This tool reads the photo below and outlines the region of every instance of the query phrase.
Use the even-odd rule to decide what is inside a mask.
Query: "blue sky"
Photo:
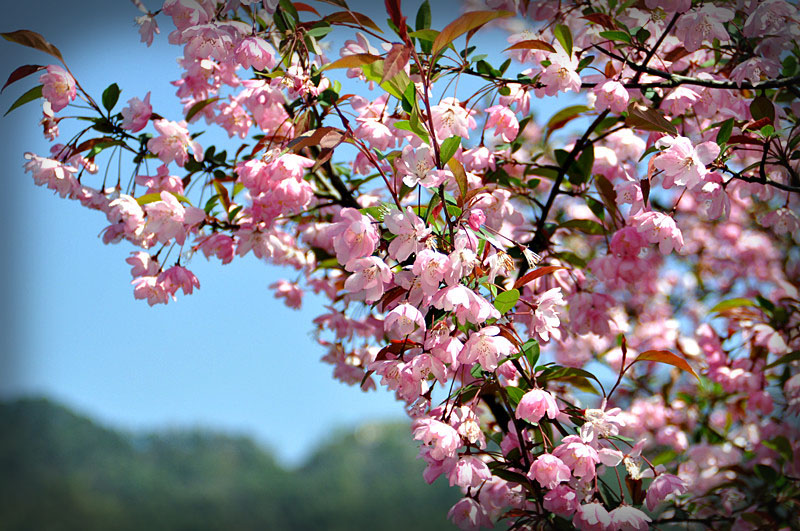
[[[274,299],[267,285],[288,274],[248,256],[223,267],[198,255],[189,265],[201,281],[201,290],[166,306],[152,307],[133,298],[128,265],[124,261],[133,247],[127,244],[104,246],[97,235],[107,224],[103,216],[37,187],[22,169],[26,150],[46,155],[50,145],[41,137],[39,103],[30,103],[0,121],[2,157],[7,163],[0,203],[5,249],[0,258],[0,287],[4,313],[0,338],[0,394],[7,396],[46,394],[114,426],[135,429],[199,426],[249,433],[290,462],[296,462],[336,427],[373,419],[404,418],[402,406],[386,391],[365,393],[332,380],[331,367],[318,361],[323,352],[310,338],[311,320],[320,312],[320,301],[308,295],[302,312],[292,311]],[[119,103],[151,91],[154,110],[176,121],[183,116],[170,82],[181,74],[175,61],[181,50],[167,44],[168,20],[160,17],[162,32],[150,49],[141,44],[132,18],[139,12],[125,0],[75,2],[31,1],[17,4],[13,16],[0,26],[3,32],[24,28],[37,31],[60,48],[74,74],[97,100],[108,83],[117,82],[123,91]],[[19,65],[53,63],[45,54],[2,41],[0,45],[0,76],[4,78]],[[6,89],[0,97],[2,112],[22,93],[37,83],[33,76]],[[381,21],[386,18],[381,1],[368,4],[354,1],[349,4]],[[433,2],[434,27],[442,27],[453,14],[442,2]],[[505,48],[505,38],[495,31],[478,41],[481,47]],[[411,21],[419,2],[404,2]],[[144,3],[154,10],[158,3],[151,0]],[[207,148],[209,135],[198,139]],[[541,112],[547,118],[555,108]]]

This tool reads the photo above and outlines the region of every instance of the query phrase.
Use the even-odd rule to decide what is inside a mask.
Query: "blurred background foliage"
[[[459,497],[458,489],[451,489],[442,477],[429,487],[422,479],[423,462],[417,458],[417,445],[410,437],[407,423],[371,424],[334,433],[298,467],[283,468],[269,452],[248,438],[200,430],[188,430],[134,434],[109,429],[48,399],[22,399],[0,405],[0,530],[84,531],[101,530],[195,531],[210,530],[417,530],[452,529],[445,514]]]

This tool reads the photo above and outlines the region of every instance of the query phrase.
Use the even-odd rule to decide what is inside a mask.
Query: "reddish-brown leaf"
[[[293,4],[295,8],[298,12],[300,11],[304,11],[312,13],[318,16],[320,16],[320,14],[316,9],[309,5],[302,2],[294,2]]]
[[[297,153],[306,147],[319,145],[327,135],[332,134],[340,138],[343,136],[343,132],[333,127],[328,126],[324,126],[319,128],[305,132],[304,134],[300,135],[289,142],[288,147]],[[330,144],[335,142],[332,137],[327,140],[327,145],[323,147],[330,147]]]
[[[369,28],[382,33],[382,31],[372,19],[361,13],[353,11],[342,11],[333,13],[324,17],[324,20],[332,24],[339,23],[343,23],[356,24],[363,27]]]
[[[591,13],[580,17],[596,24],[598,24],[607,29],[612,30],[618,27],[613,18],[606,14],[602,13]]]
[[[517,42],[505,49],[504,51],[526,49],[534,49],[543,50],[553,53],[557,50],[553,46],[546,42],[541,40],[535,39],[530,39]]]
[[[385,4],[387,12],[391,21],[397,28],[400,36],[406,43],[409,39],[406,24],[406,17],[402,16],[402,11],[400,5],[402,0],[385,0]]]
[[[520,277],[515,283],[513,288],[518,289],[527,284],[545,275],[550,274],[558,270],[565,269],[565,267],[559,266],[543,266],[527,273],[522,277]]]
[[[669,351],[663,350],[649,350],[639,354],[635,360],[631,363],[635,363],[641,361],[654,361],[671,365],[676,367],[692,375],[699,380],[699,378],[690,365],[684,359]]]
[[[730,144],[744,144],[759,145],[763,145],[762,141],[756,138],[745,135],[732,135],[729,139],[727,143]]]
[[[667,53],[664,57],[665,61],[674,62],[684,57],[690,53],[682,46],[678,46]]]
[[[642,130],[664,132],[674,136],[678,134],[676,127],[669,121],[658,111],[652,107],[648,107],[632,102],[628,107],[628,116],[626,120],[626,125]]]
[[[446,26],[437,36],[432,46],[432,54],[436,55],[450,44],[454,40],[461,35],[470,31],[476,29],[497,18],[513,16],[514,13],[502,10],[494,11],[473,11],[464,14]]]
[[[9,77],[7,81],[0,91],[1,92],[8,86],[13,83],[45,68],[44,66],[38,65],[23,65],[14,70]]]
[[[51,44],[41,34],[27,30],[18,30],[13,32],[5,33],[0,34],[4,38],[9,41],[39,50],[49,54],[64,62],[62,55],[58,48]]]
[[[742,131],[749,130],[759,130],[763,127],[767,125],[772,125],[772,120],[768,117],[764,117],[754,121],[747,124],[742,127]]]
[[[606,78],[611,79],[615,77],[617,73],[617,71],[614,67],[611,61],[608,61],[605,66],[604,73],[606,77]]]
[[[404,44],[395,43],[387,53],[384,62],[383,74],[380,82],[381,84],[391,79],[397,74],[404,70],[409,61],[410,55],[410,49]]]

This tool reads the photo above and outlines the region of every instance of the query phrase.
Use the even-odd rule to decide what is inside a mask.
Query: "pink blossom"
[[[530,479],[534,479],[543,487],[549,489],[554,489],[560,482],[569,481],[571,476],[569,468],[558,458],[548,453],[544,453],[537,457],[537,459],[533,462],[527,475]]]
[[[367,257],[354,259],[348,262],[347,269],[354,273],[346,279],[344,289],[369,303],[375,302],[380,299],[385,290],[385,284],[391,282],[392,274],[387,265],[379,258],[375,256],[369,256]]]
[[[463,285],[457,284],[438,291],[433,298],[432,303],[436,308],[443,309],[448,312],[454,311],[458,320],[463,323],[468,322],[475,324],[481,324],[491,318],[499,319],[500,315],[496,308],[480,295]]]
[[[371,255],[377,247],[379,236],[369,217],[352,208],[343,208],[340,213],[340,220],[331,227],[329,235],[332,239],[338,262],[347,267],[357,259]]]
[[[730,79],[735,82],[740,86],[746,81],[754,84],[761,82],[764,76],[768,79],[778,77],[781,70],[781,64],[776,60],[760,57],[754,57],[739,64],[730,72]]]
[[[148,253],[140,251],[138,252],[132,252],[130,257],[126,259],[126,262],[132,266],[131,273],[132,277],[149,276],[155,276],[158,272],[160,268],[159,262]]]
[[[130,237],[139,237],[144,227],[144,211],[135,198],[125,194],[123,194],[109,204],[109,211],[106,213],[108,221],[115,224],[121,223],[126,235]]]
[[[548,54],[548,59],[551,64],[545,68],[540,77],[540,81],[544,86],[544,93],[548,96],[552,96],[559,92],[566,92],[570,91],[579,92],[581,85],[581,79],[577,70],[579,62],[577,57],[569,51],[569,53],[561,48],[557,46],[557,52]]]
[[[672,217],[656,212],[642,212],[631,218],[632,224],[645,239],[650,243],[659,245],[659,251],[663,254],[670,254],[673,250],[680,251],[684,243],[683,238]]]
[[[702,186],[699,199],[703,201],[705,216],[709,219],[720,219],[724,220],[728,219],[731,209],[731,204],[730,199],[722,184],[722,176],[716,172],[706,175],[706,181]]]
[[[645,531],[651,527],[647,524],[652,521],[644,512],[628,505],[623,504],[610,512],[609,514],[611,521],[610,529],[614,531]]]
[[[421,286],[426,295],[432,295],[437,292],[440,284],[444,279],[445,275],[448,271],[448,256],[431,249],[425,249],[418,252],[412,268],[412,272],[419,277]]]
[[[461,440],[456,430],[452,427],[440,421],[430,418],[423,418],[414,421],[412,425],[413,436],[415,440],[420,440],[424,444],[430,446],[430,456],[435,459],[442,460],[448,457],[452,457],[456,455],[458,449],[461,445]]]
[[[580,506],[574,516],[572,522],[576,529],[583,531],[605,531],[611,528],[611,518],[609,514],[602,504],[598,503],[588,503]]]
[[[628,92],[622,84],[617,81],[609,80],[602,84],[595,87],[594,92],[596,97],[595,104],[595,109],[600,111],[608,109],[614,113],[621,113],[627,109],[629,98]]]
[[[534,388],[523,395],[517,407],[515,414],[515,418],[527,420],[532,423],[537,423],[546,415],[549,419],[554,419],[559,415],[559,410],[553,393],[539,388]]]
[[[132,98],[128,101],[128,105],[121,110],[122,118],[123,116],[122,128],[133,132],[137,132],[143,129],[147,124],[152,114],[152,107],[150,103],[150,98],[151,92],[148,91],[143,101],[137,98]]]
[[[135,22],[139,27],[140,40],[149,47],[153,42],[155,34],[161,34],[155,17],[149,14],[149,13],[135,18]]]
[[[760,37],[767,35],[780,35],[789,38],[797,35],[797,23],[798,11],[796,6],[784,0],[763,0],[756,3],[756,7],[750,14],[745,22],[742,32],[744,36],[749,38]]]
[[[616,200],[619,205],[626,204],[631,204],[629,214],[632,215],[644,210],[644,199],[640,181],[632,177],[626,172],[624,172],[624,177],[613,186],[616,193]]]
[[[472,209],[469,216],[468,220],[468,224],[474,231],[478,231],[480,227],[486,221],[486,217],[482,210],[478,209]]]
[[[664,171],[664,188],[670,188],[673,183],[690,189],[702,183],[702,179],[708,172],[706,165],[714,161],[720,153],[720,147],[714,142],[706,142],[694,147],[690,139],[683,137],[665,137],[656,142],[657,147],[668,146],[666,150],[654,158],[653,167]]]
[[[490,480],[492,476],[491,472],[485,462],[475,456],[464,456],[459,459],[455,466],[451,471],[449,475],[450,486],[456,485],[463,488],[477,488],[485,481]]]
[[[423,314],[417,308],[407,303],[402,303],[389,312],[384,320],[384,328],[389,335],[397,339],[401,339],[412,334],[417,330],[425,331],[426,327]]]
[[[503,105],[496,105],[484,109],[488,116],[485,128],[490,129],[495,128],[495,134],[501,137],[504,142],[511,142],[516,138],[519,132],[519,124],[515,115],[509,108]]]
[[[764,215],[759,218],[759,224],[765,227],[771,228],[778,235],[788,234],[794,237],[796,241],[800,241],[800,217],[794,212],[786,208],[780,208]]]
[[[250,36],[243,39],[236,48],[235,52],[236,62],[240,64],[243,68],[248,69],[252,67],[257,70],[271,70],[277,64],[274,56],[275,52],[274,48],[265,40],[259,37]]]
[[[689,10],[692,4],[691,0],[645,0],[645,4],[647,8],[652,10],[661,9],[667,13],[682,13]]]
[[[50,103],[53,112],[58,112],[67,106],[69,102],[75,99],[77,95],[76,83],[72,76],[63,68],[57,65],[48,65],[45,73],[38,78],[42,86],[42,96]]]
[[[465,497],[460,500],[452,507],[448,513],[448,518],[452,520],[460,529],[471,530],[479,529],[481,527],[486,527],[488,528],[492,526],[491,521],[482,506],[473,498]]]
[[[662,109],[673,116],[677,116],[685,114],[687,110],[691,110],[696,103],[701,99],[700,95],[693,89],[684,86],[680,86],[671,90],[664,98],[662,102]]]
[[[560,322],[558,310],[566,304],[560,287],[555,287],[537,296],[533,301],[532,308],[524,306],[525,311],[517,312],[517,315],[523,315],[527,312],[528,318],[524,319],[531,337],[538,336],[542,341],[547,342],[551,336],[556,339],[561,339]]]
[[[426,228],[424,221],[412,211],[411,207],[407,207],[406,211],[393,210],[384,216],[384,222],[391,233],[397,236],[390,242],[388,250],[390,256],[399,261],[403,261],[411,255],[417,253],[425,248],[422,240],[428,236],[431,232],[431,228]]]
[[[461,136],[468,139],[470,129],[474,129],[477,125],[471,115],[476,111],[468,111],[460,105],[457,99],[451,97],[447,97],[442,99],[439,103],[431,108],[431,112],[434,124],[437,139],[443,140],[452,136]]]
[[[219,233],[215,233],[206,237],[198,238],[198,247],[208,259],[212,256],[215,256],[221,260],[223,264],[227,264],[232,261],[234,254],[234,240],[230,236]]]
[[[415,149],[412,146],[408,145],[403,148],[402,155],[396,160],[396,166],[399,173],[404,176],[403,180],[406,185],[410,187],[414,187],[418,184],[425,186],[430,186],[433,171],[436,170],[432,153],[428,145],[423,145]]]
[[[564,517],[570,516],[577,510],[579,503],[576,491],[566,485],[558,485],[544,495],[543,502],[544,509]]]
[[[157,278],[157,282],[162,285],[163,289],[172,296],[180,289],[183,291],[184,295],[189,295],[193,293],[194,288],[200,288],[199,281],[193,273],[184,267],[176,265],[160,273]]]
[[[160,135],[149,140],[147,145],[149,150],[156,154],[164,164],[168,164],[174,160],[179,166],[184,166],[188,159],[188,152],[191,148],[195,160],[199,162],[203,160],[203,152],[201,146],[190,137],[184,121],[176,123],[163,119],[154,121],[153,125]]]
[[[581,335],[591,332],[601,336],[609,334],[615,326],[610,314],[612,308],[615,302],[611,296],[604,294],[581,291],[569,296],[569,306],[570,324],[574,332]]]
[[[131,282],[134,286],[134,296],[136,300],[146,299],[150,306],[157,304],[167,304],[169,300],[169,294],[162,284],[158,281],[156,276],[144,276],[135,279]]]
[[[167,243],[174,238],[178,244],[183,245],[189,228],[199,223],[205,219],[205,213],[202,209],[191,207],[185,208],[172,193],[162,191],[160,194],[161,200],[146,204],[143,208],[147,214],[147,222],[146,227],[148,231],[155,234],[158,241],[162,243]]]
[[[287,307],[294,309],[300,309],[302,305],[303,291],[296,283],[280,279],[268,287],[274,289],[276,298],[283,298]]]
[[[483,369],[487,371],[493,371],[497,368],[498,360],[501,357],[510,355],[516,349],[510,341],[501,335],[499,327],[493,326],[487,326],[478,331],[472,333],[459,354],[458,359],[461,363],[470,364],[478,361]]]
[[[711,42],[715,38],[725,43],[730,39],[723,25],[734,17],[734,12],[729,9],[716,6],[712,4],[703,4],[701,7],[684,14],[678,21],[675,28],[675,34],[682,42],[685,49],[691,53],[701,48],[702,42]]]
[[[646,495],[646,504],[649,511],[653,512],[659,503],[672,496],[678,496],[687,492],[688,487],[686,482],[682,479],[671,474],[663,474],[657,475],[648,488]]]
[[[595,465],[600,462],[598,451],[590,445],[586,443],[579,436],[571,435],[563,438],[561,444],[553,450],[553,455],[560,458],[572,471],[574,476],[586,479],[592,479],[595,475]]]
[[[72,194],[79,186],[78,182],[73,175],[79,171],[75,168],[53,159],[41,157],[29,152],[23,156],[29,161],[24,164],[24,170],[31,173],[35,183],[40,186],[46,186],[50,189],[55,191],[62,197],[66,197]]]

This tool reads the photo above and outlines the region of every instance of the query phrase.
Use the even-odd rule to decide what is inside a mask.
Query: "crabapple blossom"
[[[379,238],[370,218],[351,208],[345,208],[340,211],[340,220],[332,226],[329,235],[332,239],[337,260],[346,267],[358,259],[372,254],[376,248]]]
[[[579,61],[575,54],[571,51],[566,51],[562,48],[557,48],[556,53],[549,54],[547,58],[551,64],[544,69],[540,78],[540,82],[545,85],[544,94],[548,96],[552,96],[559,92],[566,92],[570,91],[579,92],[581,84],[580,74],[577,71]]]
[[[63,109],[72,101],[77,97],[77,90],[74,78],[65,69],[58,65],[50,65],[46,68],[46,72],[39,77],[39,80],[42,85],[42,95],[50,104],[53,112],[57,112]]]
[[[587,503],[579,506],[573,518],[572,522],[576,529],[583,531],[604,531],[611,528],[611,516],[601,503]]]
[[[456,485],[463,488],[471,487],[476,488],[480,486],[483,482],[491,479],[492,475],[487,465],[479,458],[475,456],[465,456],[460,458],[449,475],[450,486]]]
[[[647,490],[646,499],[647,510],[654,511],[658,504],[671,496],[684,494],[687,490],[687,485],[684,480],[676,476],[669,474],[659,474],[651,483]]]
[[[383,294],[385,289],[385,285],[392,280],[392,274],[388,266],[378,257],[372,256],[355,259],[348,262],[347,269],[353,273],[345,282],[344,288],[349,292],[354,294],[359,297],[363,296],[364,302],[371,303],[377,301]]]
[[[559,409],[557,405],[555,397],[552,392],[537,388],[534,388],[524,394],[519,403],[515,414],[516,418],[527,420],[528,422],[535,423],[540,421],[545,416],[551,419],[555,419],[559,413]],[[549,465],[555,466],[554,462],[548,462]]]
[[[174,161],[180,166],[184,166],[188,160],[188,151],[191,150],[195,160],[199,162],[203,160],[203,152],[201,146],[190,137],[185,122],[176,123],[164,119],[154,120],[153,125],[158,132],[160,136],[152,138],[148,141],[148,148],[154,152],[164,164],[168,164]]]
[[[577,510],[579,503],[576,491],[566,485],[557,485],[546,494],[543,498],[543,507],[547,510],[563,517],[569,517]]]
[[[391,336],[399,339],[410,335],[418,329],[424,332],[426,328],[423,314],[415,307],[407,303],[402,303],[389,312],[384,320],[384,327],[387,332],[391,332]]]
[[[570,469],[558,458],[550,454],[545,453],[538,456],[532,464],[528,473],[528,477],[535,480],[543,487],[549,489],[554,489],[559,483],[570,480]]]
[[[593,89],[596,97],[595,102],[595,108],[600,111],[608,109],[612,112],[617,113],[621,113],[627,109],[629,98],[628,92],[622,84],[617,81],[609,80]]]
[[[128,105],[121,110],[122,118],[123,116],[122,128],[126,129],[132,132],[137,132],[143,129],[147,124],[152,114],[152,107],[150,103],[150,97],[151,93],[149,90],[143,101],[135,97],[128,100]]]
[[[704,176],[708,173],[706,166],[717,158],[720,152],[720,147],[714,142],[706,142],[699,145],[695,148],[689,138],[683,137],[670,138],[665,136],[655,144],[659,147],[668,147],[662,153],[654,158],[653,167],[664,171],[664,187],[669,188],[673,184],[693,188],[701,183]]]
[[[284,299],[287,306],[293,309],[300,309],[302,305],[303,292],[297,284],[289,282],[285,280],[280,280],[269,285],[270,288],[275,290],[275,297]]]
[[[458,356],[458,360],[462,363],[471,364],[477,361],[485,371],[494,371],[497,367],[498,361],[501,357],[510,355],[516,349],[511,342],[500,334],[500,329],[495,326],[487,326],[478,331],[471,334]]]

